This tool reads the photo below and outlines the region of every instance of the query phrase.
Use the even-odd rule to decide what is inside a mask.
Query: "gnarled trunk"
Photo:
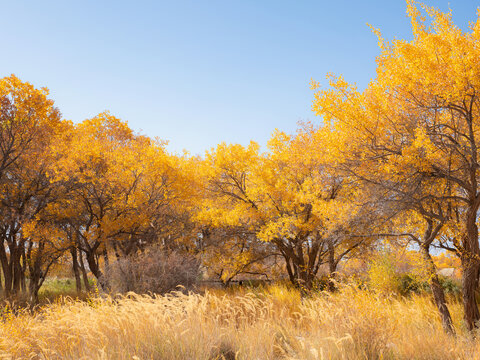
[[[320,247],[318,243],[316,243],[304,249],[303,244],[301,240],[297,240],[295,245],[284,245],[280,239],[276,243],[284,258],[286,269],[290,280],[293,285],[299,288],[303,291],[308,291],[312,289],[315,277],[318,271],[319,251]]]

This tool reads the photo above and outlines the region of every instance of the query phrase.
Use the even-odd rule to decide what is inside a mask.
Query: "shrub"
[[[387,294],[398,293],[401,287],[400,280],[398,276],[393,262],[389,254],[384,254],[374,260],[373,260],[368,271],[368,284],[370,288],[380,293]]]
[[[413,294],[430,293],[431,289],[429,282],[417,274],[409,272],[400,274],[392,272],[390,268],[383,263],[381,266],[376,265],[370,273],[370,287],[378,291],[389,293],[396,293],[405,296]],[[461,285],[457,280],[443,276],[439,276],[440,283],[446,294],[459,297],[461,291]],[[384,272],[382,277],[382,270]]]
[[[441,276],[439,276],[439,280],[446,294],[449,294],[455,296],[460,296],[462,290],[462,286],[460,282],[458,280],[447,277]]]
[[[398,276],[399,280],[399,293],[403,295],[407,295],[412,293],[419,294],[426,291],[430,291],[430,287],[428,283],[420,278],[415,274],[409,273],[405,273]]]
[[[168,252],[160,248],[151,248],[143,252],[121,259],[111,264],[105,272],[105,278],[111,292],[116,293],[125,293],[131,291],[141,294],[147,293],[162,294],[175,290],[182,290],[186,291],[194,289],[200,277],[200,263],[196,258],[190,255],[177,252]]]

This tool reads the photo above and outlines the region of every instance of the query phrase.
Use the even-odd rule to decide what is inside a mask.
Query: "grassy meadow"
[[[140,296],[133,293],[121,298],[94,296],[85,301],[64,298],[32,311],[23,310],[13,315],[7,306],[3,312],[3,320],[0,324],[0,341],[1,357],[7,359],[474,359],[480,348],[480,340],[476,340],[463,329],[461,304],[452,298],[449,305],[453,317],[457,335],[452,337],[443,331],[437,312],[429,295],[387,296],[350,286],[345,286],[333,293],[320,292],[304,297],[295,289],[280,284],[255,289],[239,287],[227,290],[206,290],[201,294],[188,294],[176,293],[163,296]]]

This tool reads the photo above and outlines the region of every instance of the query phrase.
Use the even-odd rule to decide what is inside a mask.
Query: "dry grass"
[[[15,316],[6,315],[0,326],[0,346],[2,358],[23,359],[272,359],[474,359],[480,350],[480,340],[475,341],[465,334],[461,324],[461,307],[457,302],[450,305],[458,334],[455,338],[443,333],[436,311],[428,297],[418,296],[407,299],[386,298],[348,287],[332,295],[322,294],[302,299],[297,291],[282,286],[273,286],[260,291],[250,292],[245,290],[229,293],[218,291],[187,295],[180,294],[157,297],[131,295],[116,301],[109,299],[97,299],[86,302],[74,301],[49,305],[34,315],[26,313]]]

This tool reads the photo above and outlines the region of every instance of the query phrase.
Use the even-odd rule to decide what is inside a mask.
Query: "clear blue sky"
[[[311,77],[323,83],[326,72],[341,74],[362,88],[375,74],[375,57],[378,53],[377,40],[366,25],[367,21],[381,30],[386,38],[412,38],[403,0],[330,1],[234,0],[109,1],[95,0],[71,1],[67,0],[47,1],[0,0],[3,32],[0,61],[1,77],[13,73],[37,86],[47,86],[65,118],[78,122],[106,110],[128,122],[135,130],[170,141],[169,149],[176,152],[185,149],[198,154],[222,141],[246,144],[251,139],[264,145],[275,127],[293,133],[299,120],[319,121],[311,112],[312,93],[308,85]],[[442,1],[425,0],[427,4],[447,10],[450,2],[456,23],[463,28],[476,18],[477,1],[458,0]]]

